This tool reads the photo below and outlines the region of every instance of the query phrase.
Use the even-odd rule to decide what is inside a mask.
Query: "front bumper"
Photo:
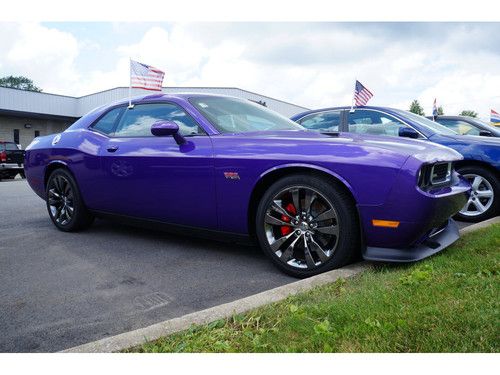
[[[401,188],[396,190],[387,200],[384,204],[376,206],[358,206],[363,227],[364,238],[366,247],[401,249],[417,246],[424,242],[430,234],[437,228],[442,228],[443,224],[448,222],[449,218],[456,214],[468,200],[470,192],[470,184],[460,176],[455,173],[452,185],[427,191],[423,191],[415,187]],[[373,219],[396,221],[400,224],[395,228],[375,226],[372,222]]]
[[[369,246],[364,249],[363,256],[364,259],[373,261],[396,262],[413,262],[418,261],[439,252],[459,239],[459,230],[457,225],[454,220],[450,219],[445,225],[439,228],[434,232],[429,234],[425,240],[417,245],[412,246],[405,248],[394,248],[372,247]]]

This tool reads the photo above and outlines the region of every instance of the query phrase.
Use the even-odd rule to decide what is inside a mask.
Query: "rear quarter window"
[[[115,124],[118,118],[123,111],[123,107],[119,107],[111,110],[101,117],[98,121],[93,124],[91,128],[99,132],[104,134],[109,135],[113,132]]]

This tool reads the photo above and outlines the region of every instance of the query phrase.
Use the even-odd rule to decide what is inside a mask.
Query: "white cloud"
[[[58,90],[62,87],[70,87],[78,82],[78,72],[74,69],[74,64],[79,52],[78,42],[74,36],[69,33],[45,27],[35,23],[17,24],[7,23],[1,25],[1,45],[0,50],[2,54],[1,63],[2,74],[9,75],[26,75],[33,79],[37,85],[42,87],[47,91]]]
[[[350,104],[354,82],[356,77],[376,94],[370,103],[406,108],[414,98],[419,99],[429,114],[435,96],[448,114],[456,113],[464,109],[474,109],[484,116],[488,115],[490,107],[500,109],[500,50],[495,25],[487,24],[281,24],[246,23],[240,24],[216,23],[159,25],[120,24],[111,26],[109,34],[93,38],[36,24],[2,23],[0,27],[0,75],[22,74],[30,77],[46,91],[72,95],[80,95],[128,84],[128,57],[166,70],[166,86],[230,86],[239,87],[309,107],[318,107]],[[106,59],[106,70],[95,63],[92,68],[82,63],[93,57]]]

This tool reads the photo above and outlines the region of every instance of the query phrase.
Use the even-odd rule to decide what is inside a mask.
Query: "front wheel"
[[[46,189],[46,202],[49,215],[55,226],[60,230],[69,232],[83,229],[91,225],[94,219],[93,215],[88,211],[84,204],[76,183],[74,179],[70,173],[64,169],[56,169],[49,177]]]
[[[360,251],[360,233],[356,210],[351,198],[343,189],[322,178],[308,175],[294,175],[282,179],[273,184],[266,192],[259,203],[256,216],[256,233],[260,246],[275,264],[286,273],[296,277],[308,277],[329,270],[343,266],[353,260]]]
[[[477,222],[485,220],[499,214],[500,208],[500,183],[498,178],[492,172],[485,168],[474,166],[465,166],[456,170],[471,183],[472,189],[471,194],[467,203],[456,215],[456,219],[469,222]]]

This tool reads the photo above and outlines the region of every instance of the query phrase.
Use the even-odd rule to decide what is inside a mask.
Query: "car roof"
[[[466,116],[452,115],[437,115],[439,116],[435,116],[436,119],[442,119],[465,120],[469,120],[473,121],[474,119],[470,117]],[[433,116],[425,116],[428,118],[433,118],[435,117]]]
[[[186,100],[190,98],[197,97],[215,97],[236,98],[231,96],[219,94],[206,93],[194,92],[181,92],[177,93],[161,93],[151,94],[140,96],[136,96],[131,98],[131,103],[139,103],[145,101],[157,100],[182,99]],[[119,105],[128,103],[129,99],[125,98],[104,106],[107,107]]]
[[[313,113],[324,112],[332,110],[345,110],[349,109],[350,111],[351,107],[352,106],[340,106],[336,107],[330,107],[305,111],[294,115],[292,118],[297,119]],[[398,109],[388,107],[378,106],[355,106],[357,107],[352,107],[355,110],[366,109],[379,110],[386,111],[390,112],[399,111]]]

